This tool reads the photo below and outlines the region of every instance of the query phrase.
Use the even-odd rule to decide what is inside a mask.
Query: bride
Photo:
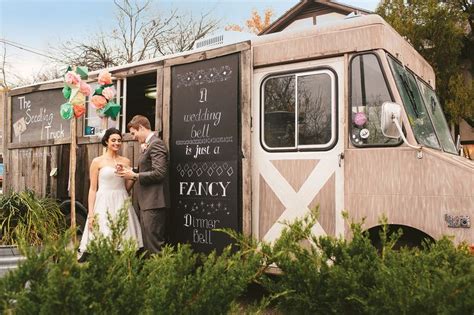
[[[102,145],[106,148],[106,152],[102,155],[93,159],[90,168],[90,184],[88,202],[88,215],[85,228],[79,248],[80,253],[85,253],[88,244],[92,238],[92,227],[97,224],[100,233],[105,236],[109,236],[111,232],[107,218],[107,212],[114,221],[120,210],[129,197],[129,192],[133,185],[133,181],[125,179],[116,175],[117,168],[122,166],[126,167],[130,167],[130,160],[118,154],[122,144],[122,137],[120,131],[114,128],[108,128],[102,139]],[[128,208],[128,224],[123,235],[124,239],[132,239],[136,241],[139,248],[143,246],[142,238],[139,221],[131,204]]]

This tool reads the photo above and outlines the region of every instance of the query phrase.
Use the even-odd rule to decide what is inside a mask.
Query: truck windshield
[[[450,133],[446,120],[439,102],[435,92],[428,84],[418,78],[417,77],[419,87],[424,100],[425,105],[430,115],[436,132],[439,140],[444,151],[457,155],[456,147]]]
[[[412,126],[415,137],[419,144],[436,149],[441,149],[439,142],[429,115],[426,108],[416,80],[413,74],[408,71],[400,64],[390,57],[389,56],[389,61],[396,84],[404,105],[411,126]]]

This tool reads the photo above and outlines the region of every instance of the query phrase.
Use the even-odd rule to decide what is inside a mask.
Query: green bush
[[[30,246],[26,240],[20,240],[19,244],[27,259],[15,271],[8,274],[0,281],[0,298],[2,310],[18,314],[135,314],[135,309],[142,304],[139,293],[138,271],[142,263],[136,255],[136,246],[131,242],[123,242],[120,233],[124,230],[127,220],[125,207],[123,208],[117,220],[113,222],[109,217],[109,223],[113,232],[111,237],[105,237],[96,233],[88,248],[90,254],[87,262],[83,264],[77,263],[77,252],[71,247],[72,231],[68,231],[58,239],[48,238],[40,250]]]
[[[56,201],[50,198],[41,198],[35,195],[34,191],[24,191],[20,192],[13,192],[6,194],[0,196],[0,244],[17,244],[20,238],[24,238],[29,244],[37,246],[42,244],[43,240],[46,236],[58,239],[65,230],[66,226],[65,219]]]
[[[44,242],[44,246],[40,249],[31,246],[24,240],[19,241],[20,246],[27,259],[22,263],[18,269],[7,274],[4,278],[0,279],[0,305],[5,314],[11,313],[18,314],[41,314],[73,313],[72,305],[80,305],[80,283],[73,280],[79,276],[80,268],[76,261],[76,254],[68,248],[71,234],[67,233],[58,239],[48,239]]]
[[[240,251],[233,254],[230,247],[226,248],[220,256],[214,252],[206,256],[193,253],[188,245],[178,245],[176,250],[165,248],[162,254],[146,262],[143,273],[147,287],[145,294],[145,306],[144,313],[151,314],[226,314],[230,309],[232,304],[245,290],[254,277],[260,263],[259,255],[248,255],[244,257]]]
[[[261,244],[253,250],[261,252],[267,265],[277,264],[283,273],[277,277],[262,276],[260,280],[266,289],[275,297],[274,302],[283,313],[296,314],[473,314],[474,307],[474,257],[470,255],[466,245],[455,246],[446,237],[433,244],[427,244],[423,250],[403,248],[399,250],[392,249],[400,232],[389,239],[385,228],[381,233],[382,249],[379,253],[372,245],[368,233],[363,232],[361,224],[351,224],[352,240],[345,240],[327,236],[316,237],[311,235],[311,227],[315,224],[317,215],[313,214],[288,226],[274,244]]]
[[[159,254],[147,259],[137,256],[135,243],[122,241],[121,234],[127,221],[125,207],[118,219],[112,223],[112,237],[96,236],[89,246],[88,260],[80,265],[76,260],[76,252],[70,248],[71,231],[57,239],[46,239],[41,250],[27,246],[26,240],[19,240],[27,259],[18,269],[0,280],[0,301],[3,313],[28,314],[257,314],[269,306],[285,314],[474,314],[474,259],[465,245],[456,246],[447,238],[425,246],[424,250],[403,248],[394,251],[394,244],[401,233],[396,233],[389,237],[385,228],[381,233],[382,249],[378,250],[372,246],[368,234],[363,231],[361,224],[351,223],[352,237],[348,240],[325,236],[315,237],[310,234],[318,216],[314,213],[287,226],[280,238],[272,244],[257,242],[231,231],[225,231],[236,239],[238,247],[225,249],[222,254],[212,253],[208,255],[194,253],[188,245],[179,245],[175,248],[167,247]],[[270,293],[254,304],[240,299],[249,284],[255,281]],[[271,276],[263,272],[269,265],[277,265],[283,273],[278,276]]]
[[[76,252],[70,248],[71,231],[59,239],[49,239],[40,250],[26,246],[27,242],[20,242],[28,259],[17,268],[0,280],[0,304],[4,313],[25,314],[193,314],[222,314],[230,310],[235,300],[246,288],[260,263],[258,256],[251,253],[245,256],[239,251],[234,253],[228,248],[220,255],[213,253],[207,256],[195,253],[187,245],[174,248],[166,247],[163,252],[148,259],[141,259],[136,252],[136,245],[132,242],[124,242],[120,236],[127,222],[125,207],[116,221],[110,221],[112,233],[111,237],[105,237],[96,233],[88,248],[87,262],[81,264],[77,262]]]

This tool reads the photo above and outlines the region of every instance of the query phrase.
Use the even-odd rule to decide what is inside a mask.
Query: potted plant
[[[50,238],[58,238],[66,230],[66,221],[56,201],[50,198],[40,198],[32,191],[27,190],[20,192],[11,192],[7,194],[0,195],[0,276],[9,270],[13,268],[23,259],[18,248],[18,244],[20,239],[24,240],[27,244],[34,246],[41,246],[46,235]]]

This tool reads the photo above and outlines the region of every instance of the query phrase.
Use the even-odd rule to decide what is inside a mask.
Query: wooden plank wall
[[[9,183],[8,190],[19,191],[31,189],[41,196],[48,196],[62,200],[69,199],[68,187],[69,185],[69,166],[70,144],[64,144],[62,145],[32,147],[16,149],[9,149],[8,160],[9,171],[5,180]],[[90,180],[89,175],[89,167],[93,159],[103,153],[103,146],[98,142],[83,144],[78,145],[77,152],[76,181],[76,200],[87,206],[87,202],[89,185]],[[121,154],[131,159],[132,165],[135,165],[139,154],[139,147],[137,142],[133,141],[124,141]],[[51,171],[56,168],[57,170],[56,175],[51,176]]]

